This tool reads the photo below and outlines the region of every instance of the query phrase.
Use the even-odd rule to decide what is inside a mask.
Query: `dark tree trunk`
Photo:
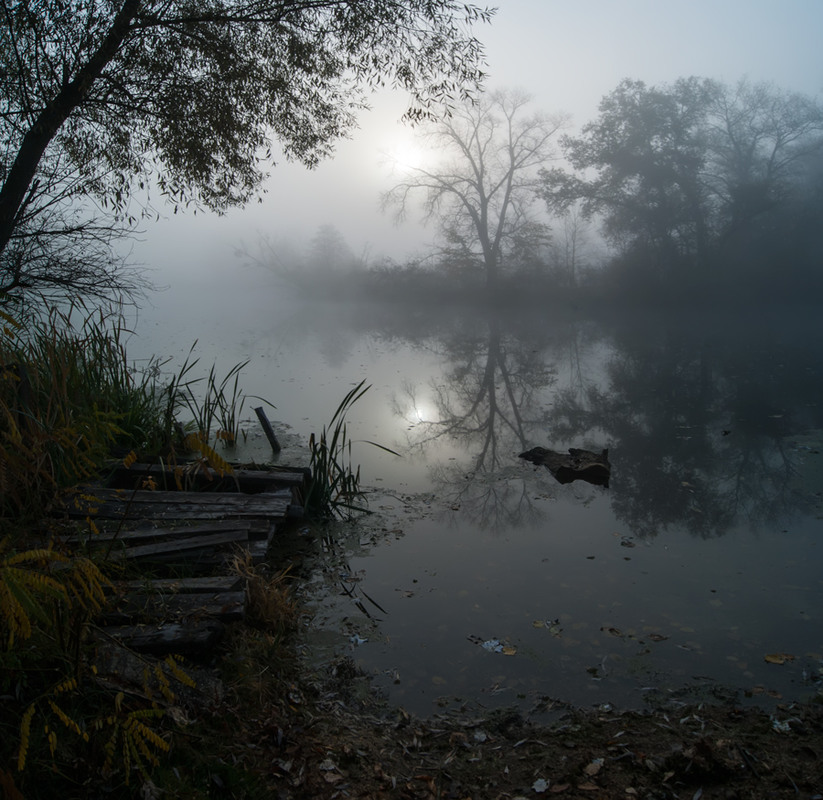
[[[72,112],[83,103],[91,87],[120,48],[140,7],[140,0],[125,0],[108,33],[96,51],[71,82],[65,84],[58,93],[42,110],[24,137],[0,191],[0,254],[4,251],[12,237],[20,216],[20,212],[24,209],[42,157],[57,132]]]

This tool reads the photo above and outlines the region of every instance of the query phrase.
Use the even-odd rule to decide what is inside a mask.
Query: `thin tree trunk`
[[[0,254],[4,251],[12,236],[36,175],[39,164],[50,142],[72,112],[83,103],[91,87],[120,48],[141,5],[141,0],[125,0],[109,31],[96,51],[72,81],[64,85],[59,92],[43,109],[25,135],[0,191]]]

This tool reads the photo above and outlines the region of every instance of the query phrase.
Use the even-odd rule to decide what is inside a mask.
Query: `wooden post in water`
[[[278,453],[281,451],[281,447],[277,439],[273,429],[268,419],[262,406],[255,408],[255,413],[256,413],[274,453]]]

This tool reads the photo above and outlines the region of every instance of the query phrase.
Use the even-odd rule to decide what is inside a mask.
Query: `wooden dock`
[[[65,540],[66,545],[122,562],[126,573],[136,577],[116,583],[111,604],[97,621],[101,636],[143,653],[161,654],[172,652],[198,657],[208,653],[221,638],[226,623],[244,619],[246,594],[242,577],[230,573],[228,566],[236,554],[249,555],[253,563],[261,561],[277,531],[287,520],[302,517],[303,500],[310,476],[308,469],[253,470],[236,468],[229,475],[135,463],[130,467],[116,466],[102,483],[83,487],[67,499],[61,510],[71,519],[88,522]]]

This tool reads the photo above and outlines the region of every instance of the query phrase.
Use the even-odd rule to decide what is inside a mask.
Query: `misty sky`
[[[486,45],[490,88],[521,88],[535,97],[535,110],[571,113],[574,129],[596,116],[599,100],[626,76],[655,84],[693,75],[733,82],[743,77],[818,96],[823,94],[823,56],[820,50],[823,27],[823,0],[497,0],[499,10],[492,25],[475,29]],[[379,194],[392,184],[388,165],[393,155],[408,148],[414,133],[397,122],[406,105],[401,93],[375,96],[373,111],[362,116],[359,130],[338,146],[336,157],[310,172],[295,164],[279,163],[272,173],[264,200],[219,219],[210,214],[191,218],[174,217],[146,226],[143,240],[134,246],[133,258],[156,271],[152,279],[159,284],[174,282],[175,278],[236,267],[231,252],[240,241],[252,248],[262,232],[276,240],[293,236],[302,247],[322,224],[334,224],[355,251],[401,258],[416,249],[424,249],[430,233],[409,222],[396,228],[390,216],[379,212]]]

